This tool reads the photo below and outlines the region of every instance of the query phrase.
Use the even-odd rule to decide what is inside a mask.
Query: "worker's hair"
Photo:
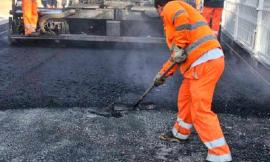
[[[173,1],[175,0],[154,0],[154,4],[155,8],[158,8],[158,6],[162,6],[161,7],[165,6],[168,2]]]

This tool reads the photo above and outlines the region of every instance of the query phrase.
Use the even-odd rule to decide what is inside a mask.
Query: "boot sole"
[[[182,140],[174,138],[166,137],[165,135],[161,135],[159,136],[160,140],[172,142],[181,142]]]

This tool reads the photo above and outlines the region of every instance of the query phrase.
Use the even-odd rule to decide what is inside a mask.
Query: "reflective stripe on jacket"
[[[163,11],[161,15],[163,18],[164,28],[166,36],[166,40],[167,44],[170,49],[175,45],[176,45],[184,49],[187,54],[187,58],[185,62],[180,66],[180,70],[183,74],[187,70],[188,70],[191,64],[195,61],[201,56],[208,51],[215,48],[220,48],[220,45],[216,37],[201,14],[185,2],[181,1],[171,1],[164,6]]]

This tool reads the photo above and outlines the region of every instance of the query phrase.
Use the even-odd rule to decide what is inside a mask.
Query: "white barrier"
[[[251,54],[261,62],[265,64],[270,65],[270,0],[226,0],[224,6],[222,26],[223,31],[224,31],[230,35],[232,39],[246,49],[251,52]]]

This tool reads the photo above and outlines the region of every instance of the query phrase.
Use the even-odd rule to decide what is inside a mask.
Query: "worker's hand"
[[[159,72],[155,77],[154,80],[154,85],[157,87],[165,83],[166,79],[166,77],[164,77],[162,78]]]
[[[176,45],[173,49],[173,54],[171,56],[171,61],[174,62],[179,63],[177,64],[184,62],[187,56],[186,55],[183,49],[182,49],[177,46]]]

